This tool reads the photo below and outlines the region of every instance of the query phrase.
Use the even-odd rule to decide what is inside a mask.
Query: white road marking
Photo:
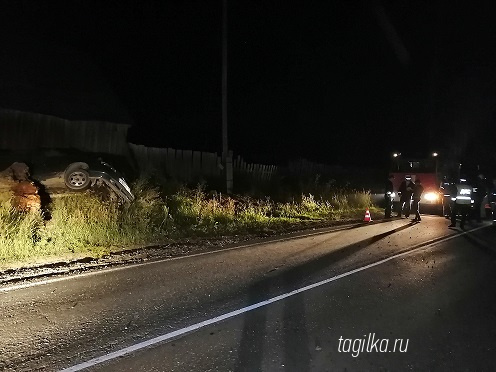
[[[350,224],[326,231],[318,231],[302,235],[281,238],[267,241],[263,241],[226,248],[205,252],[182,256],[166,258],[143,263],[133,264],[128,264],[125,266],[103,269],[98,271],[92,271],[64,277],[59,277],[31,282],[27,283],[10,285],[2,287],[0,285],[0,292],[6,292],[48,284],[58,282],[75,279],[88,276],[99,275],[111,272],[135,268],[162,263],[167,261],[171,261],[184,259],[223,252],[246,248],[259,245],[263,245],[309,237],[311,236],[329,234],[342,231],[348,229],[354,225]],[[54,273],[53,275],[59,275],[70,274],[71,270],[67,272]],[[90,269],[98,269],[98,265],[90,268]],[[362,225],[365,226],[372,226],[370,225]],[[105,264],[100,265],[105,267]]]
[[[248,312],[267,305],[283,300],[287,298],[341,279],[351,275],[380,265],[395,259],[411,254],[415,252],[450,240],[471,232],[487,227],[488,226],[482,226],[474,229],[440,239],[433,239],[429,241],[415,245],[409,250],[352,270],[321,281],[280,295],[248,306],[180,329],[130,346],[114,352],[98,357],[62,370],[61,372],[73,372],[78,371],[95,366],[104,362],[112,360],[159,343],[177,338],[205,327]]]

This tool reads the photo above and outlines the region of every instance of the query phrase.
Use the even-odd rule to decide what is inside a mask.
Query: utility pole
[[[231,193],[233,186],[233,180],[232,157],[229,152],[228,141],[228,131],[227,108],[227,33],[228,29],[227,24],[227,0],[223,0],[222,27],[222,157],[223,173],[225,176],[227,193]]]

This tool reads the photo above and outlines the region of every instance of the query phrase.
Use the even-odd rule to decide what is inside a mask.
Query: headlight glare
[[[439,197],[440,196],[436,193],[434,192],[428,192],[424,194],[424,199],[428,201],[434,201],[438,199]]]

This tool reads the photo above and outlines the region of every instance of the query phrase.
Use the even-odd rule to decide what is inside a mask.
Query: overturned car
[[[99,158],[96,162],[86,163],[88,162],[77,162],[69,164],[67,168],[65,169],[63,177],[66,187],[75,191],[81,191],[86,189],[99,183],[103,184],[110,188],[123,202],[130,202],[134,200],[134,196],[124,177],[124,175],[117,171],[113,166]]]
[[[76,150],[60,150],[49,149],[30,152],[0,152],[0,167],[6,168],[14,162],[23,162],[29,166],[30,178],[39,183],[51,194],[59,194],[65,191],[83,191],[96,185],[108,187],[123,203],[129,203],[134,200],[134,196],[126,180],[127,176],[134,173],[130,160],[122,156],[94,153],[89,153]]]

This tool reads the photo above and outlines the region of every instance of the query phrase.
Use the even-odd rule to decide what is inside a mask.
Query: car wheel
[[[72,190],[82,191],[88,188],[90,184],[90,179],[88,171],[84,168],[84,164],[79,163],[75,163],[70,165],[64,172],[64,180],[66,187]]]

